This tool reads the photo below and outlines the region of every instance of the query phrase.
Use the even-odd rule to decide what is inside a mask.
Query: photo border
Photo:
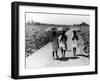
[[[95,6],[89,6],[73,5],[55,4],[43,3],[39,3],[23,2],[12,2],[11,7],[11,26],[12,24],[11,31],[11,48],[12,46],[11,51],[11,78],[16,79],[21,79],[32,78],[36,78],[51,77],[65,76],[80,75],[84,75],[93,74],[97,74],[98,72],[98,62],[97,62],[98,60],[97,58],[98,54],[98,49],[97,47],[98,43],[97,39],[98,40],[97,30],[98,30],[97,24],[98,24],[97,18],[98,8]],[[48,7],[52,7],[63,8],[67,8],[80,9],[84,9],[95,10],[95,71],[83,72],[66,73],[52,74],[35,75],[29,75],[23,76],[19,76],[19,7],[20,5],[27,6],[33,6]]]

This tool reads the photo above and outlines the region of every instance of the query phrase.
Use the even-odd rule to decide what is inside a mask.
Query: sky
[[[83,22],[86,22],[88,25],[90,22],[90,16],[88,15],[80,14],[82,15],[74,14],[53,14],[47,13],[49,14],[45,13],[26,13],[26,22],[31,21],[43,23],[50,24],[60,24],[67,25],[80,24]]]

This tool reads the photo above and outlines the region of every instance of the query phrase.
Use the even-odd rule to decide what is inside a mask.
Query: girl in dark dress
[[[56,52],[56,54],[57,60],[59,58],[57,53],[59,46],[57,33],[58,32],[54,31],[52,33],[52,47],[53,53],[52,51],[53,57],[53,59],[55,59],[54,56]]]

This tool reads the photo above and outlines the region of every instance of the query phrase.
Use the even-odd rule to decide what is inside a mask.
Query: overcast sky
[[[63,24],[68,25],[79,24],[83,22],[87,22],[85,23],[90,24],[90,16],[88,15],[77,15],[73,14],[75,15],[69,14],[64,14],[66,15],[62,14],[51,14],[37,13],[26,13],[26,22],[30,21],[34,20],[33,21],[42,23],[53,24]]]

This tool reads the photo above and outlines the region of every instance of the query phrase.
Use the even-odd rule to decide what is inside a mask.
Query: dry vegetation
[[[81,31],[79,34],[82,36],[84,43],[84,49],[83,49],[85,53],[87,53],[89,56],[90,44],[90,39],[89,30],[89,26],[80,26],[79,29],[80,27]]]

